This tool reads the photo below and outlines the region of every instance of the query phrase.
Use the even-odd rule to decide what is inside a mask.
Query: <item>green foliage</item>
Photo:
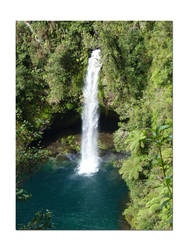
[[[165,142],[170,143],[171,143],[172,137],[171,133],[169,136],[168,133],[165,137],[163,132],[167,129],[170,128],[170,125],[161,125],[163,126],[158,126],[155,130],[151,130],[152,132],[151,137],[150,135],[148,139],[147,137],[147,141],[148,141],[155,145],[156,148],[158,152],[157,158],[157,162],[158,164],[161,168],[163,172],[163,177],[166,183],[167,188],[168,186],[169,195],[169,199],[173,198],[172,197],[172,176],[167,176],[167,172],[168,174],[171,169],[172,165],[172,162],[168,160],[165,161],[162,154],[162,150]]]
[[[95,25],[95,30],[99,33],[98,38],[98,45],[101,49],[102,57],[102,61],[103,65],[101,74],[102,78],[100,86],[101,84],[103,86],[104,94],[104,104],[108,106],[112,106],[116,111],[120,112],[121,107],[121,114],[125,113],[124,115],[126,119],[126,113],[127,104],[131,102],[133,98],[138,99],[142,96],[142,92],[145,87],[144,81],[145,83],[146,74],[149,68],[150,62],[150,58],[146,56],[146,50],[144,42],[144,33],[142,29],[140,29],[137,23],[131,22],[106,22],[100,23],[100,22]],[[123,105],[118,106],[121,102]]]
[[[33,125],[27,121],[25,119],[22,123],[18,123],[17,121],[16,131],[16,135],[17,145],[23,146],[23,147],[27,148],[28,145],[34,140],[36,140],[41,139],[42,133],[41,131],[36,131]]]
[[[112,108],[119,116],[119,128],[114,134],[114,144],[117,152],[128,152],[131,156],[118,162],[119,171],[129,187],[130,191],[130,203],[123,213],[133,229],[172,229],[172,52],[172,22],[162,21],[65,21],[61,22],[53,21],[32,21],[30,30],[25,22],[17,22],[16,27],[16,108],[17,130],[17,175],[22,179],[26,173],[34,173],[38,168],[39,162],[45,159],[48,153],[38,147],[30,148],[31,143],[41,139],[44,129],[51,125],[55,113],[68,114],[72,111],[80,112],[83,100],[82,93],[82,87],[91,50],[100,47],[102,65],[99,82],[99,96],[100,104],[107,110]],[[75,142],[75,137],[62,138],[62,148],[66,151],[68,147],[75,152],[80,150],[80,145]],[[98,144],[103,148],[103,144]]]
[[[80,87],[82,84],[84,78],[83,71],[83,67],[76,61],[79,55],[75,54],[74,56],[74,48],[70,49],[69,44],[60,44],[56,49],[49,59],[46,68],[46,72],[45,79],[48,83],[50,88],[49,101],[51,103],[58,103],[62,100],[66,107],[70,110],[70,105],[74,105],[78,102],[80,93],[81,91]],[[66,104],[69,99],[69,108]],[[78,74],[79,71],[82,74]]]
[[[141,29],[138,34],[142,36],[143,42],[146,49],[145,56],[149,63],[145,73],[141,96],[134,95],[134,92],[130,92],[130,99],[125,103],[123,99],[119,99],[116,110],[120,116],[121,121],[119,124],[120,128],[114,133],[114,142],[117,151],[130,152],[130,157],[117,163],[121,175],[128,185],[130,190],[130,203],[128,207],[124,212],[125,217],[133,229],[154,229],[158,230],[165,229],[172,229],[172,22],[137,22],[137,29]],[[126,117],[130,118],[127,123],[123,122]],[[115,81],[111,78],[111,82]]]
[[[98,147],[100,150],[104,150],[108,149],[108,144],[107,146],[104,142],[103,144],[101,140],[98,140]]]
[[[36,173],[39,169],[41,165],[41,163],[47,160],[48,158],[49,152],[45,149],[38,149],[34,147],[32,148],[30,147],[26,149],[17,149],[16,154],[16,169],[17,183],[18,185],[22,184],[24,180]]]
[[[52,222],[52,214],[47,208],[46,211],[38,211],[35,215],[31,222],[27,222],[29,223],[26,225],[20,225],[18,229],[21,230],[47,230],[52,229],[54,228],[54,224]]]
[[[30,194],[28,194],[28,192],[22,188],[16,188],[16,200],[26,200],[32,197],[32,195]]]
[[[71,135],[70,135],[66,137],[61,139],[61,143],[63,151],[66,153],[71,152],[69,151],[74,152],[79,152],[80,150],[80,143],[75,136]]]

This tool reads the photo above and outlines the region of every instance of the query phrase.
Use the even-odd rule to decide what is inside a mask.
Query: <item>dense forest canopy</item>
[[[89,57],[93,49],[100,48],[102,65],[99,82],[99,95],[100,107],[106,110],[113,110],[119,117],[118,129],[114,134],[114,143],[117,152],[130,152],[130,157],[114,163],[130,189],[130,201],[124,212],[125,218],[133,229],[144,229],[151,230],[172,229],[172,59],[173,48],[172,31],[172,22],[168,21],[27,21],[29,22],[20,21],[16,22],[16,133],[17,187],[18,199],[27,199],[30,195],[19,190],[27,174],[32,174],[36,172],[41,162],[48,157],[48,151],[40,145],[40,141],[46,128],[50,126],[56,114],[64,116],[73,112],[81,114],[83,99],[82,90]],[[34,141],[38,141],[39,145],[32,146]]]

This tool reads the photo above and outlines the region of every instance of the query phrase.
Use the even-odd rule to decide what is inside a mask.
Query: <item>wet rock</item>
[[[61,161],[66,160],[68,159],[66,155],[61,153],[59,153],[58,155],[57,153],[56,159],[57,161]]]

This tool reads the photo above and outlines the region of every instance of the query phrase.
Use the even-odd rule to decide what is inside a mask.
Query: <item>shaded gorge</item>
[[[39,142],[44,148],[61,137],[70,135],[81,134],[81,128],[82,126],[81,117],[80,113],[73,111],[71,111],[66,114],[57,113],[53,115],[53,118],[50,125],[43,131],[43,136],[41,137],[43,138],[38,141],[34,141],[31,145],[35,145],[36,146]],[[104,132],[111,133],[115,132],[118,128],[119,117],[115,111],[111,110],[104,109],[101,105],[99,108],[100,115],[99,118],[99,132]]]

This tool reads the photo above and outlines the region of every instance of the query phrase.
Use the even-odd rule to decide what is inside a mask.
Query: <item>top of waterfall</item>
[[[100,67],[102,65],[100,59],[101,59],[100,54],[101,50],[99,49],[97,49],[93,51],[92,52],[90,59],[90,60],[94,59],[95,62],[93,62],[97,64],[96,65]]]
[[[101,50],[99,49],[97,49],[93,51],[92,52],[91,56],[98,58],[100,58],[100,54]]]

